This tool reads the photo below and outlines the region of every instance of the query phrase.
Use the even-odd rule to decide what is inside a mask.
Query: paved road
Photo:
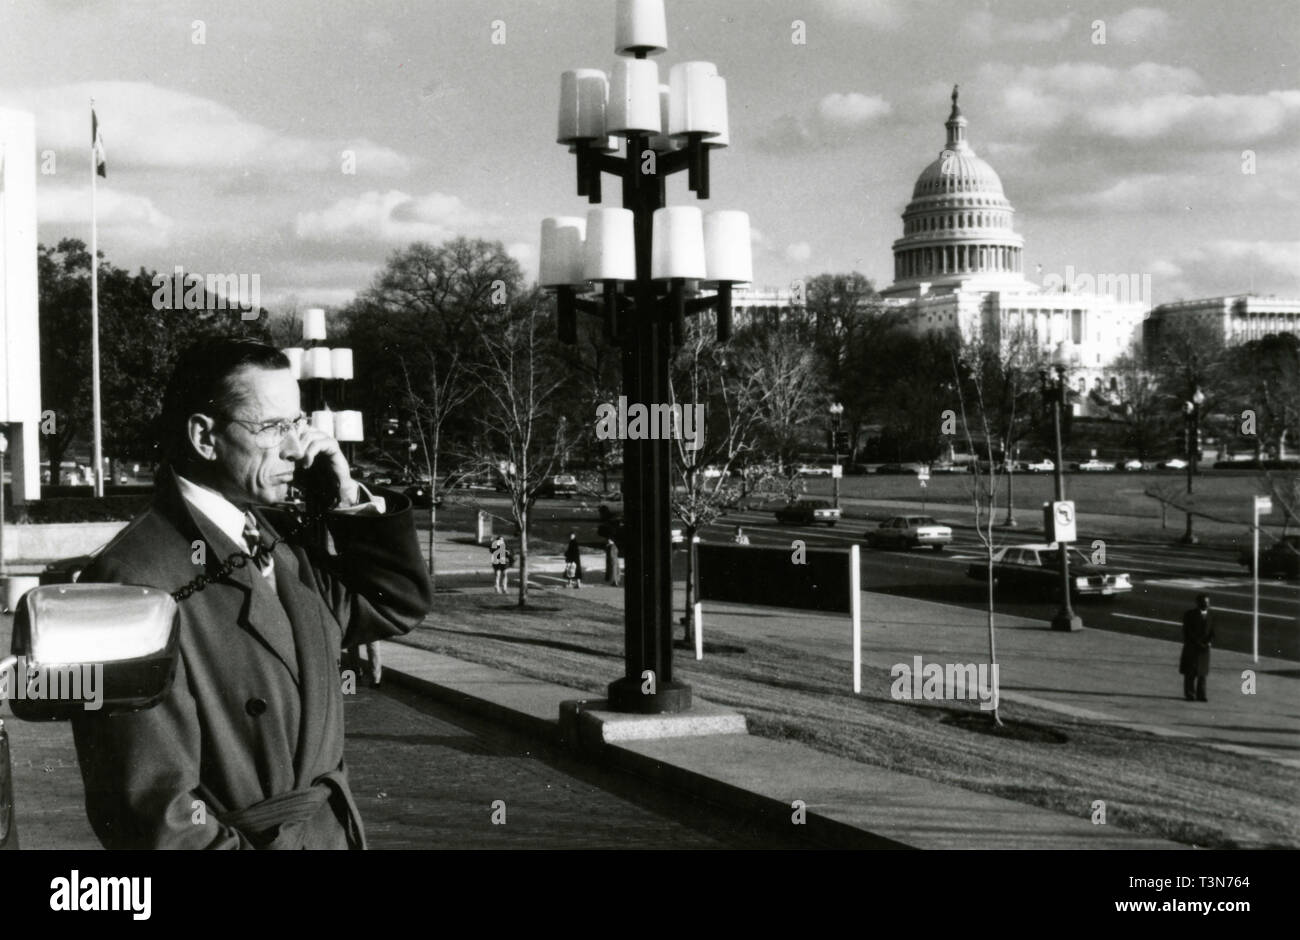
[[[1181,617],[1200,590],[1210,594],[1218,615],[1216,622],[1217,646],[1226,649],[1251,652],[1251,580],[1232,552],[1201,546],[1138,544],[1110,541],[1105,546],[1107,567],[1131,573],[1135,591],[1124,597],[1081,601],[1078,612],[1088,627],[1181,642]],[[955,540],[949,551],[876,551],[862,548],[862,589],[980,608],[985,603],[982,583],[966,578],[967,565],[982,558],[983,549],[972,529],[954,528]],[[707,527],[701,535],[705,540],[728,541],[736,524],[742,525],[754,545],[788,545],[795,539],[804,539],[809,547],[863,544],[865,529],[877,523],[843,519],[836,527],[778,525],[770,512],[731,513],[721,523]],[[1300,583],[1268,580],[1260,583],[1260,654],[1300,661]],[[595,513],[576,502],[556,501],[539,502],[533,532],[540,538],[562,542],[572,528],[585,543],[597,544]],[[1058,605],[1050,598],[998,597],[998,610],[1026,617],[1049,619]],[[1042,541],[1037,526],[1031,521],[1017,530],[996,530],[997,545]],[[675,553],[674,576],[685,578],[683,555]],[[950,521],[943,505],[931,510],[939,521]],[[459,522],[454,512],[444,517],[450,526]],[[1079,544],[1090,555],[1093,551],[1091,540]]]

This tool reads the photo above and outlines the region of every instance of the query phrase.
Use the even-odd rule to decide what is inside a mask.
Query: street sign
[[[1273,511],[1273,504],[1270,496],[1255,496],[1255,511],[1257,515],[1267,515]]]
[[[1077,540],[1075,506],[1073,501],[1065,500],[1044,504],[1044,532],[1049,542],[1072,542]]]
[[[831,475],[833,479],[840,479],[843,475],[843,467],[839,464],[834,464],[831,469]]]

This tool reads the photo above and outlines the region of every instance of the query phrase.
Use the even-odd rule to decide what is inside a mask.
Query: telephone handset
[[[338,482],[328,459],[318,454],[310,467],[299,461],[295,469],[293,482],[305,501],[310,512],[323,511],[333,507],[339,497]]]

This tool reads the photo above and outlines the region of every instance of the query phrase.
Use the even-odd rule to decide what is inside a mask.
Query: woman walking
[[[495,589],[498,594],[508,594],[508,571],[512,564],[512,554],[503,536],[497,534],[490,543],[491,563],[495,578]]]

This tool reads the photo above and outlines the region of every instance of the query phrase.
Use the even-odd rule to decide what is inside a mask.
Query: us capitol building
[[[1063,280],[1063,290],[1051,291],[1027,280],[1023,273],[1024,238],[1013,229],[1014,209],[1006,197],[998,173],[975,153],[967,137],[968,123],[958,103],[958,90],[954,87],[944,149],[919,175],[903,217],[903,235],[893,243],[894,282],[880,292],[888,308],[900,310],[914,330],[923,331],[956,329],[968,341],[981,335],[1001,342],[1005,349],[1019,337],[1031,354],[1049,354],[1063,341],[1075,364],[1070,377],[1079,393],[1115,391],[1118,382],[1110,369],[1116,359],[1139,345],[1148,308],[1141,298],[1071,291]]]
[[[1012,227],[1015,212],[994,169],[976,154],[967,137],[968,122],[958,105],[958,89],[954,87],[944,149],[919,175],[902,218],[903,234],[893,243],[894,281],[879,292],[885,307],[903,314],[904,323],[917,332],[956,330],[969,341],[982,333],[1007,345],[1020,335],[1035,351],[1048,356],[1063,341],[1075,364],[1070,377],[1078,394],[1075,412],[1094,412],[1099,401],[1117,405],[1118,376],[1113,372],[1117,358],[1157,339],[1161,328],[1177,318],[1197,317],[1221,325],[1228,345],[1279,332],[1300,333],[1300,301],[1247,294],[1172,302],[1149,308],[1149,277],[1138,284],[1136,275],[1105,275],[1076,277],[1072,270],[1043,279],[1056,289],[1029,281],[1023,276],[1023,238]],[[737,291],[735,302],[736,317],[781,317],[793,305],[791,290]]]

